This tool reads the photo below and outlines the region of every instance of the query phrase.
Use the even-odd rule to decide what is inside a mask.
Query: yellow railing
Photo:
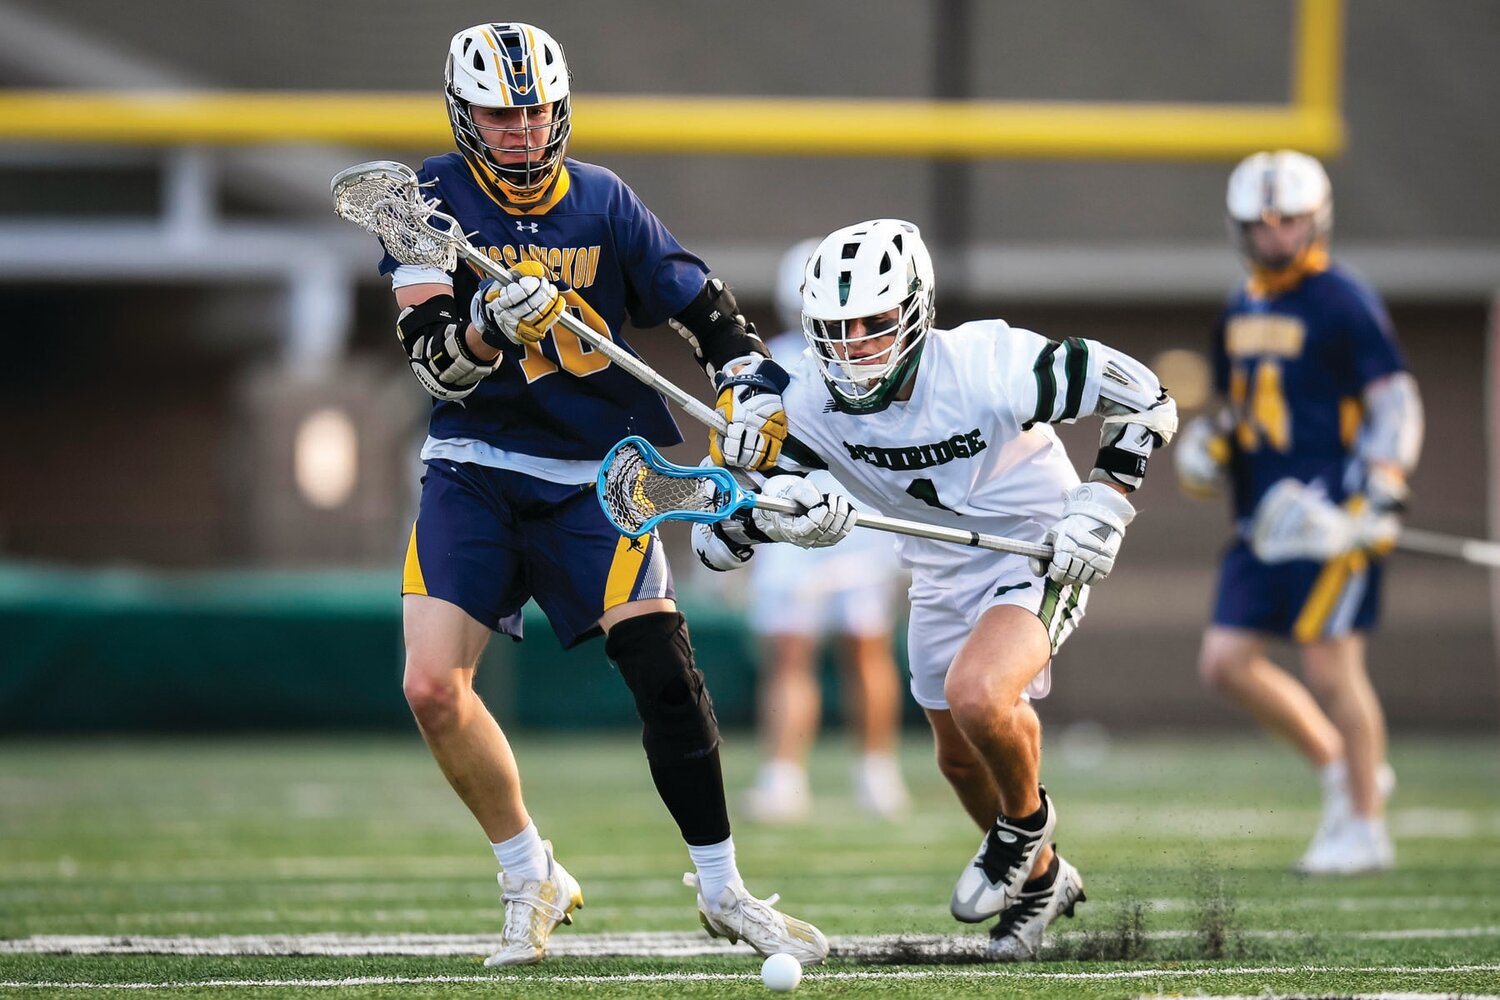
[[[585,154],[601,152],[981,158],[1229,158],[1260,148],[1293,147],[1323,157],[1340,151],[1345,137],[1340,109],[1342,0],[1298,0],[1293,42],[1291,100],[1284,105],[885,100],[578,95],[574,101],[574,149]],[[0,91],[0,141],[156,144],[342,143],[408,149],[438,149],[452,143],[440,97],[434,93]]]

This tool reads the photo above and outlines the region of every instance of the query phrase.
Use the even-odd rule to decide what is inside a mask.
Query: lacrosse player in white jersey
[[[950,902],[955,919],[975,924],[997,916],[988,951],[997,961],[1038,958],[1046,928],[1084,899],[1082,878],[1051,844],[1058,813],[1040,782],[1040,722],[1029,701],[1049,692],[1051,658],[1083,616],[1090,586],[1109,575],[1134,509],[1125,496],[1140,485],[1150,453],[1170,440],[1177,427],[1176,405],[1147,366],[1096,341],[1074,338],[1061,344],[997,320],[971,322],[950,330],[934,329],[934,274],[916,225],[883,218],[840,229],[822,240],[803,273],[803,329],[811,348],[793,367],[784,400],[790,436],[783,454],[809,470],[826,469],[855,500],[882,514],[1051,544],[1054,554],[1046,566],[1025,557],[903,537],[899,554],[912,572],[909,648],[912,693],[934,728],[938,766],[985,837],[959,878]],[[835,543],[855,521],[844,496],[821,487],[812,475],[774,474],[762,491],[801,502],[806,511],[793,517],[755,509],[716,525],[695,527],[695,545],[702,559],[726,569],[750,559],[756,541],[789,541],[809,548]],[[1087,482],[1081,482],[1051,425],[1093,415],[1103,417],[1101,448]],[[754,459],[736,454],[736,441],[755,439],[755,406],[720,400],[729,431],[714,442],[731,465]]]
[[[817,669],[821,638],[833,638],[840,664],[845,715],[859,744],[852,777],[855,802],[865,812],[879,819],[898,820],[909,808],[909,795],[897,762],[901,703],[897,666],[892,654],[895,595],[901,573],[892,538],[876,532],[857,532],[833,551],[806,550],[791,546],[771,546],[751,563],[749,623],[758,640],[761,662],[758,695],[758,722],[764,757],[755,783],[744,796],[748,817],[766,823],[795,822],[811,814],[812,802],[806,762],[820,723],[821,695]],[[789,364],[808,347],[801,332],[801,293],[803,270],[818,241],[806,240],[787,251],[779,268],[776,301],[786,332],[767,343],[772,355]]]

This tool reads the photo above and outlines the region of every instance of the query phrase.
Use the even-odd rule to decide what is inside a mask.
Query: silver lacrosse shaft
[[[857,510],[855,514],[855,526],[892,533],[1044,559],[1051,559],[1054,550],[1049,545],[978,532],[888,517]],[[772,497],[761,494],[752,494],[753,506],[778,513],[797,515],[806,511],[802,504],[779,497]]]
[[[1413,528],[1401,528],[1396,540],[1396,546],[1400,549],[1417,553],[1458,559],[1471,564],[1500,569],[1500,543],[1466,538]]]

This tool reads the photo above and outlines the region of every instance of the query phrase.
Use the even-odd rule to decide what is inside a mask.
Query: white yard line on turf
[[[1268,975],[1355,974],[1420,975],[1500,972],[1500,964],[1447,966],[1277,966],[1179,969],[1146,969],[1099,972],[1044,972],[1019,969],[974,970],[810,972],[803,981],[982,979],[1096,981]],[[673,973],[584,976],[546,976],[533,973],[524,975],[399,977],[360,977],[332,979],[262,980],[220,980],[141,982],[0,981],[0,988],[92,989],[143,990],[264,987],[337,988],[391,985],[454,984],[514,981],[585,984],[676,982],[759,981],[759,974]]]
[[[494,934],[403,934],[381,935],[327,933],[302,935],[228,935],[204,937],[61,935],[40,935],[15,939],[0,939],[0,954],[153,954],[237,956],[461,956],[482,954],[493,949]],[[748,954],[747,949],[695,932],[640,932],[605,934],[560,934],[552,939],[550,953],[559,957],[681,957]],[[985,939],[982,935],[915,934],[911,935],[836,935],[829,939],[835,958],[892,960],[910,956],[914,965],[928,959],[959,958],[981,949]],[[1500,937],[1500,926],[1429,928],[1371,931],[1322,931],[1321,936],[1352,940],[1432,940]],[[1275,940],[1304,937],[1306,932],[1239,930],[1239,936]],[[1146,931],[1141,936],[1152,941],[1192,938],[1196,932],[1186,930]],[[1083,938],[1084,932],[1064,932],[1052,940],[1062,942]]]

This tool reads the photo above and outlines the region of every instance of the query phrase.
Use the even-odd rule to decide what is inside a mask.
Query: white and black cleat
[[[956,920],[968,923],[978,923],[997,915],[1019,896],[1043,846],[1049,842],[1056,825],[1056,812],[1044,788],[1038,787],[1046,819],[1037,830],[1026,830],[999,816],[981,844],[978,852],[962,872],[953,892],[949,909]]]
[[[1062,916],[1073,917],[1076,904],[1086,901],[1081,877],[1075,868],[1058,854],[1054,853],[1054,859],[1047,872],[1030,887],[1025,887],[1012,905],[1001,913],[999,922],[991,929],[987,952],[992,961],[1031,961],[1039,958],[1047,928]]]

